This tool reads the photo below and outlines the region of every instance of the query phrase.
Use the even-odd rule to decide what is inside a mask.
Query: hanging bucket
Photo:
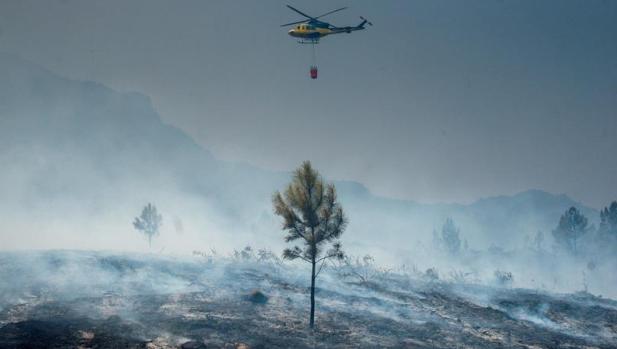
[[[316,66],[311,66],[310,73],[311,78],[313,79],[317,79],[318,75],[318,70]]]

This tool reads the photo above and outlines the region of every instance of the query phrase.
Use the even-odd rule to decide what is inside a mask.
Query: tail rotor
[[[361,16],[360,17],[364,23],[369,24],[367,25],[373,26],[373,23],[367,20],[365,17]]]

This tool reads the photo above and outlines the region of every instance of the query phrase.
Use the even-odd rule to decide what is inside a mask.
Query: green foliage
[[[299,259],[312,263],[319,261],[324,261],[329,258],[344,258],[339,239],[346,227],[347,221],[342,208],[338,202],[335,187],[331,184],[325,184],[317,171],[312,168],[311,164],[307,160],[295,172],[292,180],[282,196],[279,192],[274,193],[273,202],[275,213],[283,218],[283,224],[282,228],[287,234],[284,238],[286,242],[293,242],[302,239],[303,247],[297,246],[283,250],[283,258],[292,260]],[[324,246],[331,242],[331,248],[324,252]]]
[[[588,220],[576,207],[571,207],[562,215],[557,226],[553,231],[553,236],[558,244],[564,247],[568,251],[574,254],[578,253],[577,241],[591,229],[588,226]]]
[[[331,184],[325,184],[318,172],[312,168],[310,162],[306,161],[295,171],[291,182],[283,194],[276,192],[273,197],[273,203],[275,214],[283,218],[282,228],[286,233],[284,238],[286,242],[302,241],[301,246],[296,245],[283,251],[283,258],[291,260],[300,259],[311,264],[311,298],[310,327],[313,328],[314,324],[315,292],[315,281],[325,263],[329,259],[341,259],[345,257],[339,239],[346,227],[347,221],[342,208],[338,202],[335,187]],[[318,270],[315,266],[320,263]]]
[[[151,241],[153,237],[159,234],[159,230],[162,223],[162,216],[158,212],[155,206],[149,203],[143,208],[141,215],[135,218],[133,225],[135,229],[143,233],[148,239],[149,245],[151,248]]]

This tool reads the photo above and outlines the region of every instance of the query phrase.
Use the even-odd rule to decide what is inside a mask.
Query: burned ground
[[[308,291],[304,270],[291,266],[265,262],[224,259],[206,262],[201,258],[190,259],[144,256],[129,256],[90,252],[0,253],[0,275],[2,279],[0,302],[0,348],[282,348],[549,348],[613,348],[617,346],[617,302],[585,294],[550,294],[532,290],[497,288],[479,285],[421,281],[404,275],[390,274],[368,282],[357,282],[341,278],[333,269],[320,276],[317,303],[316,330],[308,330]]]

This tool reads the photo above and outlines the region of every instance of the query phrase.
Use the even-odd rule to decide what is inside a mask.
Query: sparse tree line
[[[597,228],[589,224],[587,217],[574,207],[569,208],[561,217],[556,227],[552,232],[555,242],[564,250],[573,255],[583,255],[596,254],[599,252],[607,252],[613,254],[617,251],[617,200],[600,211],[600,224]]]
[[[434,282],[440,280],[439,272],[434,268],[430,268],[423,272],[414,267],[410,270],[402,270],[395,271],[378,267],[370,255],[359,258],[353,258],[344,254],[340,239],[347,225],[347,218],[338,200],[334,184],[327,184],[307,160],[294,172],[291,182],[283,193],[275,192],[272,200],[275,214],[282,218],[282,229],[285,233],[284,240],[288,243],[295,243],[292,247],[284,249],[281,259],[271,251],[263,249],[255,252],[250,246],[233,253],[232,258],[237,261],[269,263],[279,265],[285,260],[300,260],[309,264],[311,268],[310,305],[309,326],[314,327],[316,281],[328,261],[340,278],[353,279],[362,284],[367,284],[389,276],[393,273],[400,275],[412,274],[428,282]],[[617,247],[617,200],[600,211],[600,224],[597,229],[588,223],[588,219],[575,206],[566,210],[553,230],[552,235],[558,248],[575,256],[599,249],[614,254]],[[433,230],[433,243],[436,248],[454,256],[464,253],[469,249],[467,239],[462,239],[460,229],[451,218],[447,218],[439,231]],[[158,235],[163,220],[155,205],[148,203],[133,223],[134,228],[146,237],[150,247],[154,237]],[[510,286],[514,280],[511,272],[496,270],[494,274],[497,285]],[[449,278],[455,282],[467,282],[474,276],[460,271],[452,271]],[[538,251],[542,250],[545,236],[539,231],[533,239],[533,247]],[[213,249],[210,253],[193,252],[211,260],[217,253]]]
[[[568,208],[561,216],[552,232],[554,242],[553,251],[558,252],[564,252],[574,256],[583,256],[600,252],[614,254],[617,250],[617,201],[613,201],[610,205],[600,210],[600,225],[596,228],[580,210],[575,207]],[[467,239],[462,239],[461,231],[452,218],[447,218],[439,231],[433,230],[433,244],[435,248],[454,256],[458,255],[469,249]],[[544,251],[545,237],[543,231],[538,231],[532,238],[528,236],[526,240],[526,246],[538,252]],[[503,253],[503,249],[494,245],[489,250]]]
[[[597,228],[593,224],[589,224],[589,220],[580,210],[575,207],[568,208],[561,216],[555,227],[552,231],[552,235],[554,243],[553,248],[553,252],[565,253],[577,257],[596,256],[602,254],[614,255],[617,250],[617,201],[613,201],[610,205],[604,208],[600,212],[600,223]],[[528,245],[537,252],[541,252],[545,251],[545,237],[543,232],[538,231],[532,239],[528,239]]]

